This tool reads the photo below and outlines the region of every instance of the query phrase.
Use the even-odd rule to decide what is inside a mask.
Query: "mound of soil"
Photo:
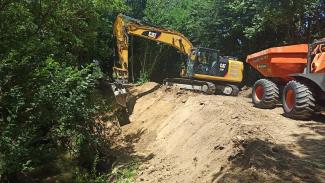
[[[282,116],[283,112],[280,107],[273,110],[263,110],[254,108],[248,97],[248,91],[238,97],[210,96],[172,88],[160,87],[154,83],[149,83],[132,90],[137,92],[137,98],[133,112],[128,125],[122,127],[123,133],[126,137],[137,138],[133,144],[135,154],[147,157],[141,166],[136,182],[246,182],[325,182],[325,117],[321,116],[313,121],[300,121],[292,120]]]

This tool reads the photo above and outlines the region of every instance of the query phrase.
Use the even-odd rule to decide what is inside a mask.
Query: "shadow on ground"
[[[127,159],[132,158],[137,158],[142,161],[146,161],[151,159],[155,156],[152,154],[145,156],[137,155],[135,148],[135,144],[139,141],[144,134],[145,134],[146,130],[142,129],[140,129],[135,133],[129,134],[124,137],[124,141],[123,145],[120,145],[114,148],[114,151],[119,158]]]
[[[294,148],[299,150],[295,152],[289,147],[275,144],[258,139],[254,139],[247,141],[242,144],[242,151],[237,154],[231,161],[229,169],[225,169],[224,171],[214,175],[213,182],[231,183],[272,182],[308,182],[319,183],[324,182],[325,178],[325,138],[319,139],[314,138],[309,134],[300,135],[297,145],[298,147]],[[316,127],[312,123],[311,128],[317,128],[318,132],[324,137],[325,125]]]
[[[116,157],[113,167],[120,169],[122,169],[122,172],[127,172],[126,175],[130,177],[131,172],[135,173],[136,175],[137,170],[141,164],[145,163],[155,157],[155,155],[153,154],[145,155],[136,153],[135,146],[135,145],[141,138],[144,134],[146,130],[140,129],[135,133],[127,135],[122,139],[122,143],[119,145],[115,146],[115,148],[111,149],[111,154],[115,157]],[[109,178],[108,182],[115,182],[119,179],[113,173],[112,176]],[[131,177],[135,178],[134,175]],[[127,179],[130,180],[132,179]],[[125,181],[128,182],[130,181]]]
[[[229,167],[223,167],[220,172],[215,174],[213,177],[213,182],[224,183],[236,183],[269,182],[300,182],[325,183],[325,115],[318,115],[313,118],[313,121],[300,123],[299,127],[312,129],[311,130],[316,133],[294,134],[292,135],[297,138],[296,144],[278,145],[271,142],[258,139],[253,139],[242,142],[240,151],[235,157],[231,157]]]
[[[158,90],[161,86],[162,85],[157,85],[149,90],[143,92],[136,95],[132,95],[128,96],[127,103],[128,114],[131,115],[132,115],[135,105],[138,99],[142,97],[150,94]]]
[[[154,159],[154,154],[145,155],[141,155],[137,154],[135,149],[135,145],[141,138],[145,133],[146,132],[144,129],[140,129],[135,133],[129,134],[124,137],[124,141],[123,145],[120,145],[114,148],[113,151],[115,155],[120,161],[125,162],[136,159],[143,163],[152,159],[153,157]]]
[[[128,124],[130,124],[129,116],[133,114],[133,111],[135,106],[138,99],[142,97],[152,93],[159,89],[162,86],[160,85],[156,85],[156,86],[149,90],[143,92],[136,95],[129,94],[127,97],[127,108],[121,107],[117,107],[119,108],[115,111],[115,115],[117,116],[118,121],[120,125],[120,126],[124,126]]]

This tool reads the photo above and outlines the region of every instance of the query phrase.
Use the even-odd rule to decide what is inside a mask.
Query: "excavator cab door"
[[[187,62],[186,77],[191,78],[192,77],[194,73],[194,68],[193,70],[195,63],[196,62],[194,62],[189,58],[187,61]]]
[[[194,64],[193,68],[194,72],[194,74],[208,75],[213,76],[217,76],[224,77],[228,70],[229,64],[228,59],[221,58],[216,50],[204,48],[198,48],[196,52],[196,55],[194,61],[192,61]]]
[[[191,54],[187,59],[186,65],[186,69],[185,73],[182,69],[181,76],[184,77],[193,78],[191,77],[195,74],[194,72],[194,68],[197,64],[197,58],[200,53],[198,50],[199,49],[192,49]]]

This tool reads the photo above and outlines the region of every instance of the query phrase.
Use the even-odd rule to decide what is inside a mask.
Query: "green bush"
[[[150,81],[148,72],[142,72],[141,70],[140,75],[140,76],[137,82],[137,84],[142,84],[146,83]]]
[[[101,104],[94,103],[91,99],[91,95],[95,91],[96,81],[101,77],[101,73],[99,69],[91,64],[81,69],[74,67],[63,67],[57,62],[50,58],[48,58],[44,65],[30,74],[33,80],[38,81],[33,87],[26,90],[25,86],[15,86],[1,94],[2,114],[3,114],[0,129],[1,133],[0,142],[0,175],[7,175],[9,179],[18,175],[16,173],[28,173],[33,172],[34,168],[44,164],[44,162],[50,162],[56,159],[58,155],[68,152],[74,157],[77,157],[82,145],[82,139],[86,139],[95,145],[98,137],[94,130],[97,125],[94,117],[101,108]],[[0,73],[3,71],[3,66]]]
[[[102,130],[104,127],[96,119],[102,112],[107,110],[111,104],[97,89],[98,80],[103,76],[98,67],[92,64],[93,60],[107,61],[113,52],[112,23],[118,12],[125,11],[126,7],[122,0],[96,1],[92,0],[72,1],[64,0],[59,2],[50,0],[40,1],[0,1],[0,132],[0,182],[29,182],[40,181],[45,178],[58,174],[64,161],[71,162],[72,171],[77,168],[88,170],[95,161],[97,155],[102,159],[108,158],[103,155],[104,149],[109,147],[108,139],[103,138]]]

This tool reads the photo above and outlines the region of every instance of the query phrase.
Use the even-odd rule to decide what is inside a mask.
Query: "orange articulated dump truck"
[[[252,93],[252,100],[255,106],[259,108],[268,109],[275,108],[279,101],[282,101],[284,111],[287,116],[296,119],[308,119],[313,116],[316,112],[320,112],[324,111],[325,101],[325,39],[309,44],[304,44],[280,47],[272,48],[247,56],[247,63],[249,64],[265,77],[257,81],[254,85]]]

